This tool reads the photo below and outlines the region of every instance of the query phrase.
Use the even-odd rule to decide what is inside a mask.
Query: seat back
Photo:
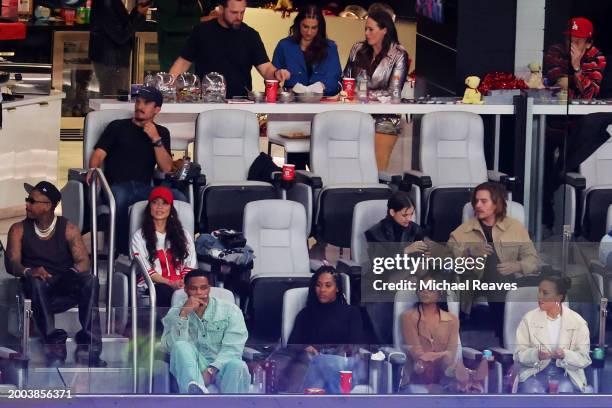
[[[608,208],[606,222],[606,232],[608,232],[612,231],[612,206],[611,204]]]
[[[194,232],[194,218],[193,211],[189,203],[174,200],[173,205],[177,212],[178,217],[184,229],[192,233]],[[148,203],[147,201],[141,201],[130,206],[129,213],[130,224],[129,225],[129,231],[130,237],[134,235],[138,229],[142,227],[145,209]]]
[[[487,181],[487,172],[483,146],[484,130],[482,118],[476,114],[465,112],[434,112],[423,116],[421,126],[421,139],[420,160],[422,172],[430,176],[433,186],[448,185],[475,185]]]
[[[239,110],[217,109],[199,113],[196,123],[196,137],[194,151],[194,161],[201,165],[202,171],[206,176],[208,183],[247,181],[248,170],[255,159],[259,154],[259,123],[255,113]]]
[[[227,289],[219,287],[210,287],[210,296],[225,301],[229,303],[236,304],[236,300],[233,293]],[[176,307],[184,305],[188,298],[187,293],[183,290],[175,290],[172,296],[171,307]]]
[[[253,249],[255,256],[251,279],[261,274],[283,276],[310,276],[308,251],[306,233],[306,214],[303,205],[296,202],[284,200],[261,200],[251,202],[246,205],[244,215],[244,235],[249,246]]]
[[[83,143],[83,167],[88,167],[89,159],[93,151],[94,147],[100,138],[100,137],[110,122],[121,119],[128,119],[133,117],[133,111],[120,109],[93,111],[88,113],[85,118],[84,124]]]
[[[504,314],[504,326],[503,331],[504,347],[513,353],[516,348],[516,332],[521,320],[526,313],[538,307],[537,297],[538,295],[538,286],[531,287],[520,287],[516,290],[507,292]]]
[[[369,260],[367,240],[366,241],[365,232],[376,224],[381,220],[386,217],[387,211],[387,200],[369,200],[360,202],[355,205],[352,222],[351,243],[351,257],[353,261],[361,265],[365,263]]]
[[[508,216],[517,220],[523,225],[525,225],[525,214],[523,205],[519,203],[512,201],[507,201],[507,214]],[[462,222],[465,222],[470,219],[474,217],[474,211],[471,203],[469,202],[464,205],[463,209]]]
[[[284,294],[283,298],[282,315],[281,338],[281,343],[282,347],[286,347],[295,323],[295,320],[299,312],[306,306],[309,287],[301,287],[299,288],[289,289]]]
[[[611,137],[580,165],[580,172],[586,179],[586,189],[597,186],[610,185],[612,189],[612,137]],[[612,125],[610,125],[607,130],[612,136]]]
[[[330,111],[315,115],[312,123],[310,161],[311,170],[321,178],[323,186],[338,184],[356,183],[365,184],[378,183],[378,173],[374,150],[374,121],[371,115],[359,112],[347,111]]]

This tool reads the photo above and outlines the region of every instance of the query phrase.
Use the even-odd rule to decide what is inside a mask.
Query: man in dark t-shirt
[[[170,72],[175,78],[189,69],[193,62],[196,66],[196,74],[201,78],[213,71],[221,74],[225,77],[227,88],[227,98],[246,94],[246,89],[252,90],[251,69],[254,66],[265,80],[277,80],[281,83],[290,78],[290,73],[286,70],[276,68],[269,60],[259,33],[252,28],[242,22],[247,4],[246,0],[220,0],[220,15],[214,20],[200,23],[195,27],[180,56],[171,67]]]
[[[134,115],[133,119],[115,120],[109,124],[100,137],[89,160],[89,169],[98,168],[104,164],[104,173],[110,185],[116,203],[117,249],[120,253],[128,254],[129,226],[128,210],[131,205],[139,201],[147,200],[149,194],[152,188],[151,182],[156,164],[164,172],[170,172],[173,164],[170,148],[170,135],[168,129],[154,123],[154,118],[160,111],[163,100],[161,93],[155,87],[143,87],[136,98]],[[177,191],[173,191],[175,199],[186,201],[186,197]],[[93,170],[90,170],[87,177],[89,184]]]

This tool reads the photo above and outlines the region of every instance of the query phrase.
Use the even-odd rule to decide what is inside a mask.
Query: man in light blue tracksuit
[[[188,298],[184,305],[171,308],[162,321],[164,328],[162,344],[170,353],[170,371],[176,379],[181,393],[208,393],[207,385],[215,384],[221,393],[247,393],[250,385],[250,375],[246,364],[242,359],[242,354],[248,335],[242,312],[236,305],[211,297],[209,279],[204,271],[194,270],[185,275],[185,288]]]

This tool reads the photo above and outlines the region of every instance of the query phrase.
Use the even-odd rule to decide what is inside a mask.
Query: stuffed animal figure
[[[467,87],[464,94],[463,101],[464,104],[483,104],[481,92],[477,89],[480,83],[480,78],[476,76],[470,76],[466,78],[465,83]]]
[[[542,89],[544,88],[541,64],[537,63],[529,63],[528,67],[531,73],[527,81],[527,86],[531,89]]]

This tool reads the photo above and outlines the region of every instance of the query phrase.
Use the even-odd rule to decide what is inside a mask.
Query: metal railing
[[[139,258],[134,258],[131,263],[130,272],[131,295],[132,309],[132,328],[134,347],[132,361],[134,368],[133,378],[134,384],[133,388],[135,393],[137,392],[138,382],[138,360],[137,351],[139,346],[138,341],[137,314],[138,305],[137,292],[136,288],[137,284],[137,276],[139,268],[143,276],[149,292],[150,303],[149,324],[149,345],[148,365],[147,388],[149,394],[153,393],[153,371],[155,350],[156,328],[156,292],[154,284],[145,266]]]
[[[97,219],[98,215],[97,210],[97,193],[98,181],[107,198],[110,213],[109,218],[108,237],[109,235],[107,282],[107,296],[106,305],[107,309],[106,318],[106,333],[110,335],[112,324],[112,315],[111,311],[112,303],[113,279],[115,262],[115,239],[116,203],[110,187],[101,169],[94,167],[92,175],[90,187],[91,215],[91,240],[92,264],[93,274],[98,277],[98,230]]]

